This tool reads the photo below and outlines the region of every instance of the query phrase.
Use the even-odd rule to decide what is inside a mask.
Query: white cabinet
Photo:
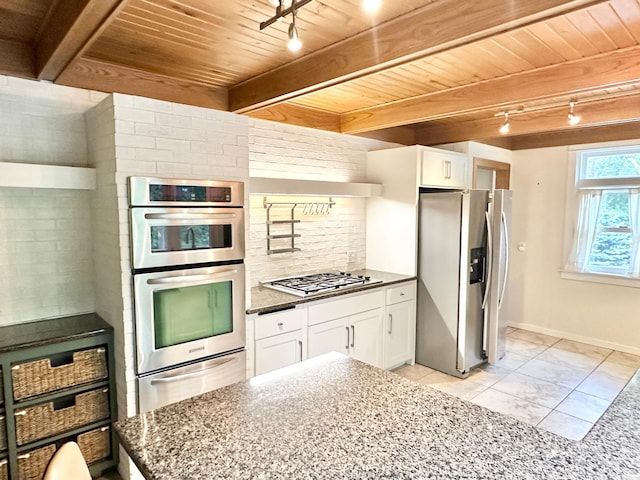
[[[443,188],[465,188],[470,187],[469,174],[469,159],[467,155],[443,150],[429,149],[421,149],[421,163],[420,186]]]
[[[351,295],[309,306],[308,357],[312,357],[333,351],[339,352],[375,366],[382,367],[383,360],[382,331],[385,291],[381,288],[371,292]]]
[[[415,331],[416,309],[416,281],[412,281],[387,287],[386,292],[386,301],[383,348],[384,354],[383,368],[388,369],[394,368],[405,363],[413,364],[415,360]]]
[[[254,356],[255,367],[253,374],[258,375],[287,366],[306,359],[307,315],[307,308],[296,308],[290,310],[269,314],[254,316],[253,321],[255,345]]]

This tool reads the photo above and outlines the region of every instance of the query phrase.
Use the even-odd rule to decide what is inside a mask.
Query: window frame
[[[640,189],[640,177],[623,177],[600,179],[585,179],[580,177],[584,176],[587,162],[581,162],[580,157],[584,153],[600,154],[604,153],[612,155],[631,152],[640,154],[640,143],[637,139],[633,141],[590,145],[581,145],[569,148],[569,153],[566,198],[564,266],[560,271],[561,277],[566,279],[626,286],[640,288],[640,278],[629,276],[628,272],[614,267],[605,267],[587,270],[576,270],[568,266],[568,260],[572,252],[574,232],[577,226],[578,206],[578,192],[588,190],[598,190],[603,194],[608,191],[624,189]],[[603,227],[600,232],[609,231],[617,233],[633,233],[632,224],[627,227]],[[578,171],[580,167],[582,171]]]

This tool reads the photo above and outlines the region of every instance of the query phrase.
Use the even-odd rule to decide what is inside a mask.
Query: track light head
[[[501,126],[499,130],[501,134],[505,134],[509,133],[510,129],[509,114],[510,113],[506,112],[504,114],[504,122],[502,126]]]
[[[287,45],[289,50],[293,52],[299,51],[302,46],[302,43],[299,38],[296,26],[295,25],[295,20],[289,25],[288,36],[289,40]]]
[[[571,101],[569,105],[570,105],[570,110],[568,116],[568,121],[569,125],[576,125],[581,122],[581,117],[574,114],[574,107],[576,102],[575,101]]]
[[[362,2],[363,7],[366,11],[370,13],[374,13],[380,9],[382,2],[382,0],[363,0],[363,4]]]

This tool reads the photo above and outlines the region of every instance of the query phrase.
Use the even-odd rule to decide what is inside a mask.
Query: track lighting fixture
[[[581,117],[574,114],[574,107],[576,102],[572,100],[569,104],[570,106],[570,110],[568,116],[568,121],[569,125],[576,125],[580,122],[581,118]]]
[[[299,51],[302,46],[302,43],[299,36],[296,24],[297,10],[301,7],[312,1],[313,0],[268,0],[269,3],[274,6],[276,10],[274,16],[265,21],[260,23],[260,31],[279,20],[283,20],[288,14],[292,14],[292,21],[289,26],[288,31],[288,39],[287,46],[290,51],[295,52]]]
[[[381,7],[382,1],[383,0],[363,0],[363,7],[367,12],[372,13],[376,12]]]
[[[510,127],[509,117],[509,113],[508,112],[504,112],[504,122],[502,126],[501,126],[499,130],[501,134],[505,134],[509,133]]]

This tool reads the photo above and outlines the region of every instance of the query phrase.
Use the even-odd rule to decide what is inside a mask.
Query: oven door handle
[[[164,277],[147,279],[147,284],[151,285],[174,284],[184,284],[199,283],[208,280],[214,280],[222,276],[227,276],[230,274],[234,274],[238,273],[238,269],[226,269],[213,274],[193,275],[168,276]]]
[[[162,378],[151,380],[151,385],[164,384],[177,382],[189,379],[198,378],[209,375],[211,371],[224,365],[231,362],[238,361],[237,355],[236,357],[218,360],[219,361],[212,362],[206,366],[208,368],[195,372],[173,375]]]
[[[236,218],[236,213],[147,213],[145,215],[145,219],[152,220],[195,220],[218,219],[227,219]]]

